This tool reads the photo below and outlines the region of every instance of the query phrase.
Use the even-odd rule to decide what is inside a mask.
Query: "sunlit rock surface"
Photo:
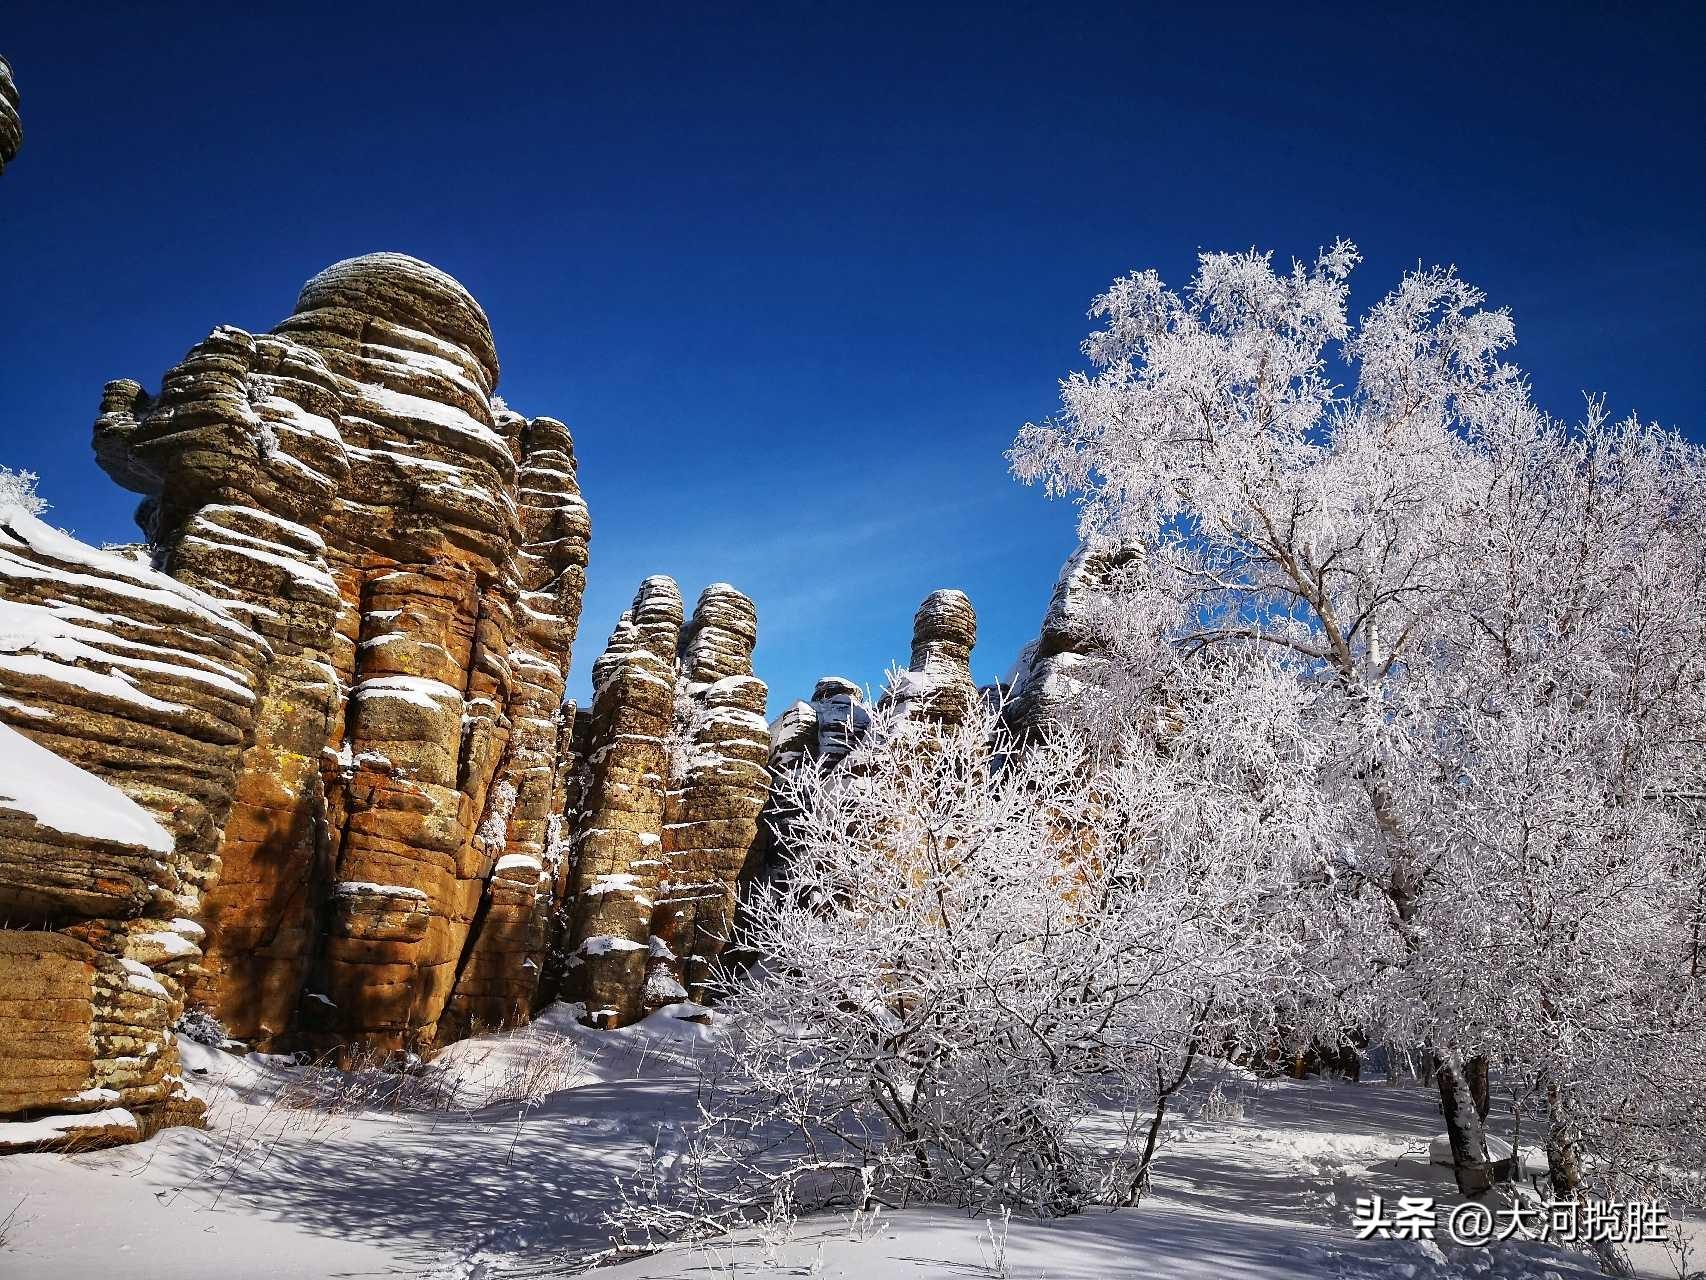
[[[572,847],[572,917],[561,945],[568,957],[565,989],[585,1004],[587,1020],[598,1026],[623,1026],[650,1008],[703,996],[708,972],[730,937],[739,877],[753,849],[769,784],[765,685],[751,673],[758,618],[750,600],[725,583],[704,590],[690,618],[684,619],[681,595],[672,579],[647,578],[593,668],[594,700],[586,744],[585,782]]]
[[[145,497],[138,516],[168,574],[227,599],[272,648],[256,723],[222,841],[223,873],[206,904],[207,960],[191,991],[235,1036],[263,1046],[289,1034],[329,1044],[358,1039],[382,1048],[426,1049],[469,1028],[525,1018],[538,975],[551,892],[545,864],[551,815],[561,811],[560,706],[584,586],[588,531],[569,432],[558,420],[517,415],[493,394],[499,371],[490,325],[478,304],[452,277],[405,255],[381,253],[339,262],[305,284],[293,313],[269,334],[218,327],[148,394],[134,381],[109,383],[95,430],[96,455],[112,477]]]
[[[15,505],[0,507],[0,1118],[75,1115],[94,1118],[1,1129],[0,1143],[46,1141],[57,1123],[84,1143],[135,1138],[140,1125],[198,1109],[182,1090],[172,1028],[203,962],[205,895],[219,875],[218,847],[245,748],[254,735],[258,687],[272,652],[227,603],[163,575],[130,554],[95,550]]]

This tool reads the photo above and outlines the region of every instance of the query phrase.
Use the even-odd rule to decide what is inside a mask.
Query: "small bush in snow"
[[[47,503],[36,493],[36,485],[39,477],[33,472],[12,470],[0,465],[0,508],[16,506],[33,515],[38,514],[46,509]]]
[[[441,1076],[423,1069],[425,1065],[419,1057],[355,1044],[331,1051],[307,1061],[296,1078],[278,1094],[279,1107],[338,1115],[372,1111],[446,1111],[458,1108],[455,1090]]]
[[[175,1025],[174,1030],[179,1036],[197,1043],[216,1048],[222,1048],[228,1039],[224,1026],[212,1013],[204,1008],[188,1008]]]
[[[543,1033],[531,1028],[523,1028],[506,1035],[501,1068],[477,1074],[470,1067],[448,1074],[449,1083],[463,1103],[477,1108],[511,1103],[528,1108],[539,1106],[548,1095],[578,1086],[587,1080],[590,1062],[583,1048],[570,1037]]]

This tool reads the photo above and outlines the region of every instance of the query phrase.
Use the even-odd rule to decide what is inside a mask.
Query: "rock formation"
[[[1143,560],[1140,547],[1125,543],[1092,551],[1082,547],[1063,565],[1037,638],[1024,648],[1005,682],[1008,696],[1007,719],[1017,732],[1026,733],[1066,713],[1079,690],[1096,679],[1104,630],[1100,617],[1118,583]]]
[[[909,715],[957,725],[966,719],[980,694],[969,669],[970,654],[976,642],[976,614],[967,596],[961,591],[949,589],[932,592],[921,604],[914,617],[910,667],[893,684],[887,695],[903,703]]]
[[[375,254],[338,263],[307,283],[292,315],[267,335],[220,326],[163,379],[158,397],[129,381],[109,383],[94,434],[98,459],[115,480],[145,496],[138,518],[171,576],[225,598],[274,650],[222,844],[223,873],[207,904],[208,957],[191,991],[238,1037],[264,1047],[293,1032],[312,1042],[426,1049],[469,1028],[524,1017],[542,956],[548,826],[562,796],[559,708],[583,591],[588,531],[568,429],[552,418],[522,418],[494,396],[499,364],[486,315],[451,277],[403,254]]]
[[[586,744],[586,779],[570,857],[572,914],[562,946],[570,961],[565,991],[584,1003],[589,1023],[610,1028],[632,1022],[648,1008],[702,997],[709,969],[726,942],[732,925],[737,880],[756,839],[769,779],[765,764],[770,739],[763,717],[767,690],[750,670],[758,623],[751,601],[726,583],[706,587],[685,627],[680,592],[668,577],[644,581],[593,669],[594,700]]]
[[[967,596],[959,590],[945,589],[930,593],[914,615],[910,668],[897,673],[881,701],[899,703],[906,715],[955,724],[963,721],[981,694],[970,673],[969,658],[976,641],[976,614]],[[825,676],[818,681],[810,701],[796,701],[771,722],[769,762],[772,770],[787,769],[808,758],[832,768],[851,752],[871,724],[862,689],[841,676]]]
[[[216,850],[245,746],[253,736],[258,678],[272,655],[229,606],[124,554],[97,551],[57,531],[14,502],[0,509],[0,923],[0,1118],[47,1113],[58,1119],[0,1124],[0,1146],[33,1144],[75,1130],[81,1142],[129,1139],[173,1113],[186,1115],[200,1109],[180,1090],[173,1024],[184,1010],[183,987],[202,958],[204,893],[220,871]]]
[[[10,64],[4,56],[0,56],[0,174],[15,157],[21,146],[23,136],[19,108],[19,97]]]
[[[896,673],[878,706],[893,706],[905,718],[952,726],[963,722],[982,694],[974,682],[968,661],[976,640],[976,616],[968,597],[962,591],[947,589],[931,592],[914,615],[910,668]],[[809,762],[826,771],[838,769],[871,729],[872,716],[860,687],[842,676],[825,676],[818,681],[810,701],[795,701],[769,724],[769,766],[773,776]],[[789,828],[797,816],[780,793],[770,794],[761,817],[761,836],[745,875],[746,879],[786,865],[791,855]]]
[[[689,619],[671,579],[647,579],[593,669],[594,706],[581,713],[562,700],[586,577],[588,526],[570,433],[560,421],[517,415],[494,395],[499,366],[487,317],[456,280],[410,257],[381,253],[338,263],[307,283],[292,314],[268,334],[217,327],[148,393],[132,380],[107,384],[93,436],[100,465],[143,499],[136,514],[149,545],[133,553],[99,552],[41,523],[24,488],[0,492],[0,1074],[0,1147],[133,1137],[180,1106],[171,1025],[192,1005],[250,1046],[425,1052],[476,1030],[523,1022],[543,998],[579,998],[594,1026],[620,1026],[659,1006],[699,1001],[732,928],[738,882],[751,865],[769,784],[765,685],[751,673],[758,623],[752,602],[726,583],[706,588]],[[958,631],[944,623],[920,661],[949,664]]]
[[[646,995],[649,1002],[664,1002],[681,997],[702,1000],[713,965],[732,933],[738,883],[758,833],[758,821],[769,792],[767,688],[752,672],[751,660],[757,636],[757,616],[752,602],[727,584],[713,584],[702,593],[682,638],[679,689],[689,709],[672,742],[670,783],[663,834],[663,877],[651,924],[652,958]]]

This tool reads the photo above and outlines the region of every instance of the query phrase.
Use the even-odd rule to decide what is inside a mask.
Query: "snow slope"
[[[249,1277],[406,1276],[469,1280],[573,1274],[567,1258],[603,1243],[596,1223],[615,1176],[633,1169],[654,1140],[668,1146],[692,1115],[694,1061],[713,1031],[663,1014],[617,1033],[587,1033],[559,1006],[523,1032],[456,1044],[428,1072],[466,1104],[542,1044],[571,1040],[570,1088],[477,1110],[328,1113],[278,1105],[302,1070],[279,1057],[235,1057],[186,1043],[186,1072],[211,1110],[208,1130],[171,1129],[138,1146],[76,1156],[36,1154],[0,1159],[0,1218],[20,1204],[0,1260],[5,1276],[245,1280]],[[947,1276],[1100,1280],[1105,1277],[1241,1280],[1258,1277],[1580,1280],[1598,1273],[1587,1261],[1534,1243],[1474,1251],[1429,1242],[1356,1240],[1350,1225],[1357,1196],[1452,1195],[1449,1172],[1428,1163],[1427,1146],[1440,1124],[1430,1090],[1373,1083],[1244,1081],[1231,1108],[1179,1122],[1153,1194],[1140,1208],[1044,1222],[1012,1218],[1002,1246],[1002,1225],[938,1210],[908,1210],[861,1221],[835,1214],[601,1271],[612,1280],[814,1275],[862,1280]],[[1648,1274],[1670,1275],[1654,1252]]]

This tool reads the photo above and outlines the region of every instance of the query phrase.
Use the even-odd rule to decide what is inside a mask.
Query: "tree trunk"
[[[1468,1061],[1465,1067],[1469,1085],[1479,1119],[1484,1122],[1490,1110],[1490,1075],[1488,1058],[1484,1055],[1478,1055]]]
[[[1558,1086],[1549,1084],[1547,1090],[1548,1121],[1546,1150],[1553,1201],[1582,1201],[1582,1179],[1581,1148],[1575,1129],[1562,1105],[1562,1098]],[[1629,1276],[1635,1273],[1625,1249],[1613,1241],[1598,1239],[1589,1242],[1604,1274],[1616,1276]]]
[[[1546,1147],[1549,1174],[1554,1200],[1574,1200],[1579,1198],[1581,1185],[1581,1169],[1578,1145],[1573,1136],[1572,1129],[1562,1111],[1560,1094],[1556,1086],[1552,1085],[1547,1088],[1548,1120]]]
[[[1467,1196],[1481,1195],[1493,1186],[1493,1172],[1487,1151],[1484,1127],[1471,1083],[1469,1069],[1455,1053],[1441,1053],[1437,1078],[1454,1164],[1454,1171],[1459,1192]]]

